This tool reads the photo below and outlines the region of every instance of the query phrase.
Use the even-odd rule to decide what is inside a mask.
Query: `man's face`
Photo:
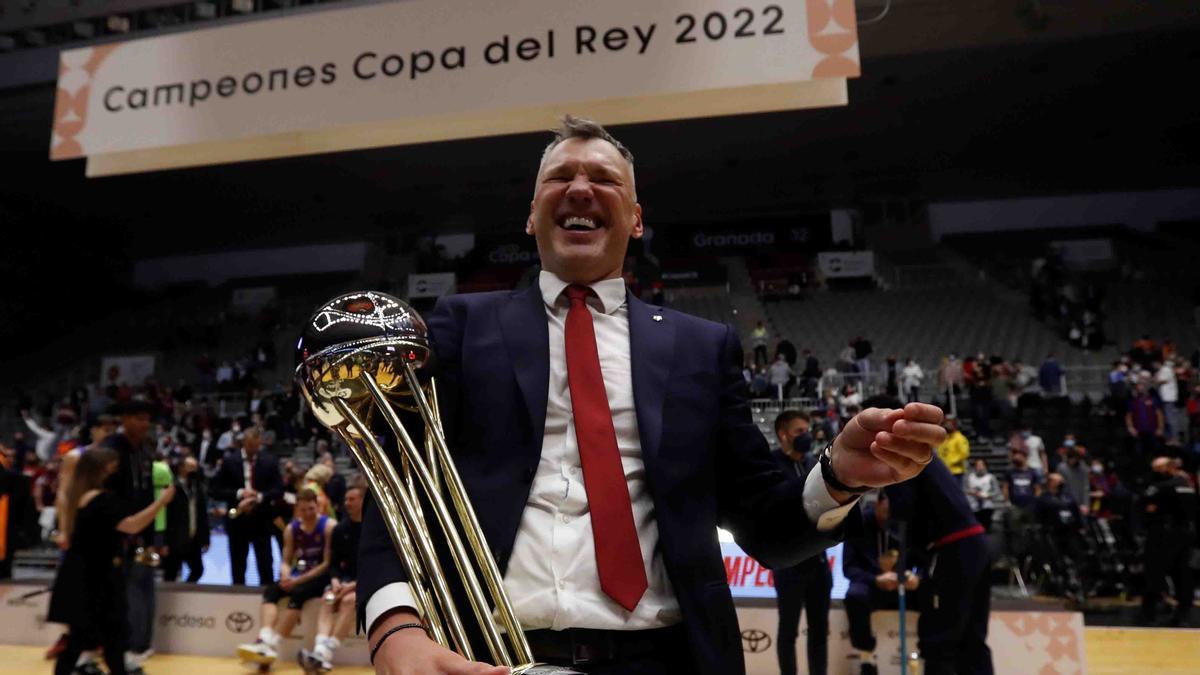
[[[571,283],[588,283],[621,276],[629,238],[640,238],[643,233],[640,205],[636,201],[631,167],[612,144],[601,139],[567,139],[556,146],[547,157],[539,173],[526,233],[535,236],[543,268]]]
[[[299,500],[296,506],[296,513],[298,518],[306,523],[310,523],[316,519],[318,514],[318,507],[316,501],[304,500]]]
[[[140,414],[127,415],[121,416],[121,423],[125,434],[130,440],[139,441],[146,437],[151,427],[151,416],[147,413],[138,413]]]
[[[347,491],[344,500],[344,507],[352,520],[360,520],[362,512],[363,498],[361,490],[355,488]]]
[[[795,439],[809,431],[810,423],[806,420],[797,418],[789,421],[777,434],[781,447],[787,452],[791,452],[795,450]]]

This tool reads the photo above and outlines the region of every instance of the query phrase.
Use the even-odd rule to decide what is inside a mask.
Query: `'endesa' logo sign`
[[[188,614],[165,614],[160,616],[159,621],[159,626],[162,627],[172,626],[176,628],[214,629],[216,625],[216,621],[215,617],[209,616],[196,616]]]

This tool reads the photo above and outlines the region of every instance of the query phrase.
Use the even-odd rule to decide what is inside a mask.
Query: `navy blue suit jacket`
[[[716,530],[719,525],[730,530],[748,553],[769,567],[790,567],[835,543],[842,533],[820,534],[804,514],[801,481],[787,479],[771,459],[766,441],[752,421],[742,374],[743,351],[733,328],[646,303],[628,295],[632,382],[641,446],[666,569],[678,599],[697,674],[734,675],[745,672],[740,637]],[[542,294],[537,285],[521,290],[442,297],[427,319],[434,350],[441,411],[449,445],[502,573],[507,567],[541,453],[544,432],[549,376],[548,326]],[[407,578],[372,500],[368,502],[364,517],[358,586],[360,621],[365,603],[383,586]]]
[[[235,528],[242,527],[263,527],[273,519],[274,503],[283,496],[284,488],[278,460],[269,452],[264,449],[257,453],[253,470],[253,484],[258,492],[263,494],[262,502],[255,506],[251,514],[235,519],[227,519],[227,525]],[[237,505],[237,491],[244,487],[244,466],[240,449],[225,452],[221,465],[210,483],[210,493],[213,499],[225,502],[229,508]]]

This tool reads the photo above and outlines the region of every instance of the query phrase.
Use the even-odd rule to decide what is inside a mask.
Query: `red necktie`
[[[602,590],[628,611],[633,611],[648,586],[628,490],[623,470],[598,354],[593,322],[585,301],[590,288],[572,284],[565,290],[571,302],[565,325],[566,358],[575,429],[592,523],[597,566]]]

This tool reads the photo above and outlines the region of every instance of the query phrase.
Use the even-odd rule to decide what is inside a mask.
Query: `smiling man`
[[[899,410],[868,409],[856,416],[822,456],[821,467],[799,482],[777,469],[743,395],[742,348],[733,328],[644,303],[626,290],[621,274],[629,240],[643,235],[642,209],[637,201],[632,153],[594,122],[567,117],[543,156],[525,230],[536,239],[543,267],[537,284],[526,290],[443,297],[427,319],[436,362],[442,419],[459,468],[534,654],[540,660],[592,674],[729,675],[745,672],[739,634],[716,531],[725,526],[748,553],[772,568],[795,565],[841,539],[841,523],[860,492],[919,474],[944,436],[941,409],[916,403]],[[378,673],[503,675],[508,669],[467,661],[426,637],[404,573],[373,502],[364,515],[358,598]]]

